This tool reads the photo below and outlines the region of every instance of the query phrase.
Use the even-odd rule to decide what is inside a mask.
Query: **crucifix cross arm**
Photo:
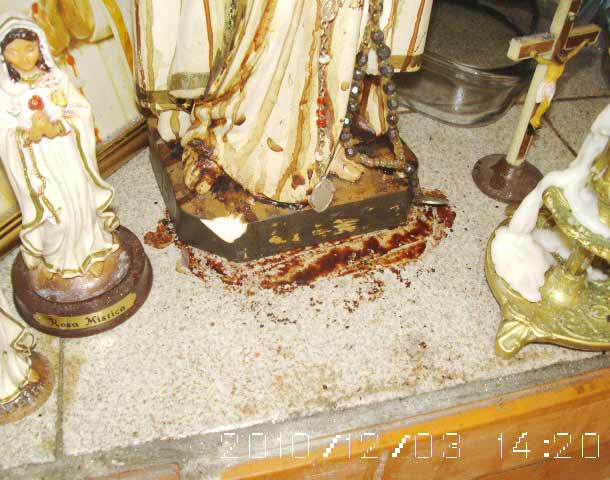
[[[538,57],[552,55],[556,48],[557,39],[552,35],[547,33],[545,34],[539,34],[516,38],[511,41],[508,54],[509,58],[516,62]],[[565,44],[561,50],[564,54],[565,61],[568,61],[576,55],[586,46],[597,42],[601,30],[599,26],[595,25],[586,25],[573,28],[566,40]]]
[[[572,50],[561,54],[558,61],[554,59],[547,59],[544,55],[540,54],[535,57],[536,61],[541,64],[551,66],[564,66],[577,55],[584,48],[589,44],[589,40],[584,40],[580,45]]]

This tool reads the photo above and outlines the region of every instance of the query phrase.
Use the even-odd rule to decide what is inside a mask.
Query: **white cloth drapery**
[[[234,179],[252,193],[283,202],[300,202],[307,198],[307,193],[318,180],[315,164],[318,81],[318,56],[321,30],[318,19],[318,10],[321,0],[135,0],[141,50],[138,66],[141,78],[147,79],[139,85],[162,104],[164,99],[171,103],[171,96],[162,97],[163,91],[179,97],[201,97],[194,109],[196,121],[183,140],[183,146],[196,137],[214,148],[214,160]],[[328,153],[335,151],[347,106],[355,59],[368,18],[369,0],[344,0],[338,2],[338,13],[332,25],[331,60],[328,66],[328,99],[330,108]],[[384,11],[381,24],[392,50],[391,62],[397,71],[416,68],[424,48],[432,0],[384,0]],[[376,92],[372,92],[366,115],[372,126],[379,131],[385,128],[385,111]],[[178,91],[172,83],[177,73],[184,79],[197,80],[186,93]],[[369,74],[378,74],[373,52],[370,59]]]

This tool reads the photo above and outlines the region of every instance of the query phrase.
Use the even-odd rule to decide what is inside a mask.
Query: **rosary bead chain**
[[[398,128],[398,116],[396,112],[399,106],[396,85],[393,81],[394,69],[389,60],[391,56],[391,49],[385,42],[385,35],[379,25],[381,16],[383,12],[383,0],[372,0],[370,7],[370,16],[360,50],[356,56],[355,66],[346,115],[343,124],[343,130],[340,136],[341,143],[348,158],[358,157],[358,161],[366,166],[388,166],[397,170],[397,174],[402,178],[407,177],[410,186],[416,186],[417,178],[417,163],[407,161],[403,143]],[[396,161],[388,162],[374,162],[366,161],[358,153],[355,145],[355,141],[352,130],[355,114],[359,113],[360,105],[362,101],[363,81],[366,75],[365,69],[369,61],[369,53],[372,48],[371,44],[375,45],[378,63],[378,68],[381,75],[381,85],[385,103],[389,112],[386,116],[386,121],[388,125],[388,135],[392,143]]]

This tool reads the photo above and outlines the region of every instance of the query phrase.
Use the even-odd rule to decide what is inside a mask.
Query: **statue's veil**
[[[31,19],[18,12],[8,12],[0,16],[0,44],[12,30],[20,28],[30,30],[38,35],[41,54],[46,64],[54,73],[58,73],[58,68],[53,57],[44,31]],[[28,88],[27,85],[21,85],[12,81],[10,77],[7,64],[3,56],[0,54],[0,88],[7,94],[13,96],[20,95]]]

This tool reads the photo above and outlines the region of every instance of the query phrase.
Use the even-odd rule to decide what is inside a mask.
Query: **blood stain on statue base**
[[[271,289],[277,293],[287,293],[304,286],[313,286],[319,279],[340,277],[350,275],[361,277],[373,271],[388,269],[407,287],[411,282],[404,278],[400,266],[410,263],[420,258],[427,248],[436,246],[446,237],[453,226],[457,214],[449,207],[413,207],[407,223],[397,228],[322,244],[246,263],[236,263],[191,247],[179,240],[169,218],[160,221],[155,232],[148,232],[145,237],[145,243],[159,249],[166,248],[173,243],[181,250],[184,268],[203,280],[210,274],[218,276],[226,285],[242,290],[252,296],[255,288]]]

